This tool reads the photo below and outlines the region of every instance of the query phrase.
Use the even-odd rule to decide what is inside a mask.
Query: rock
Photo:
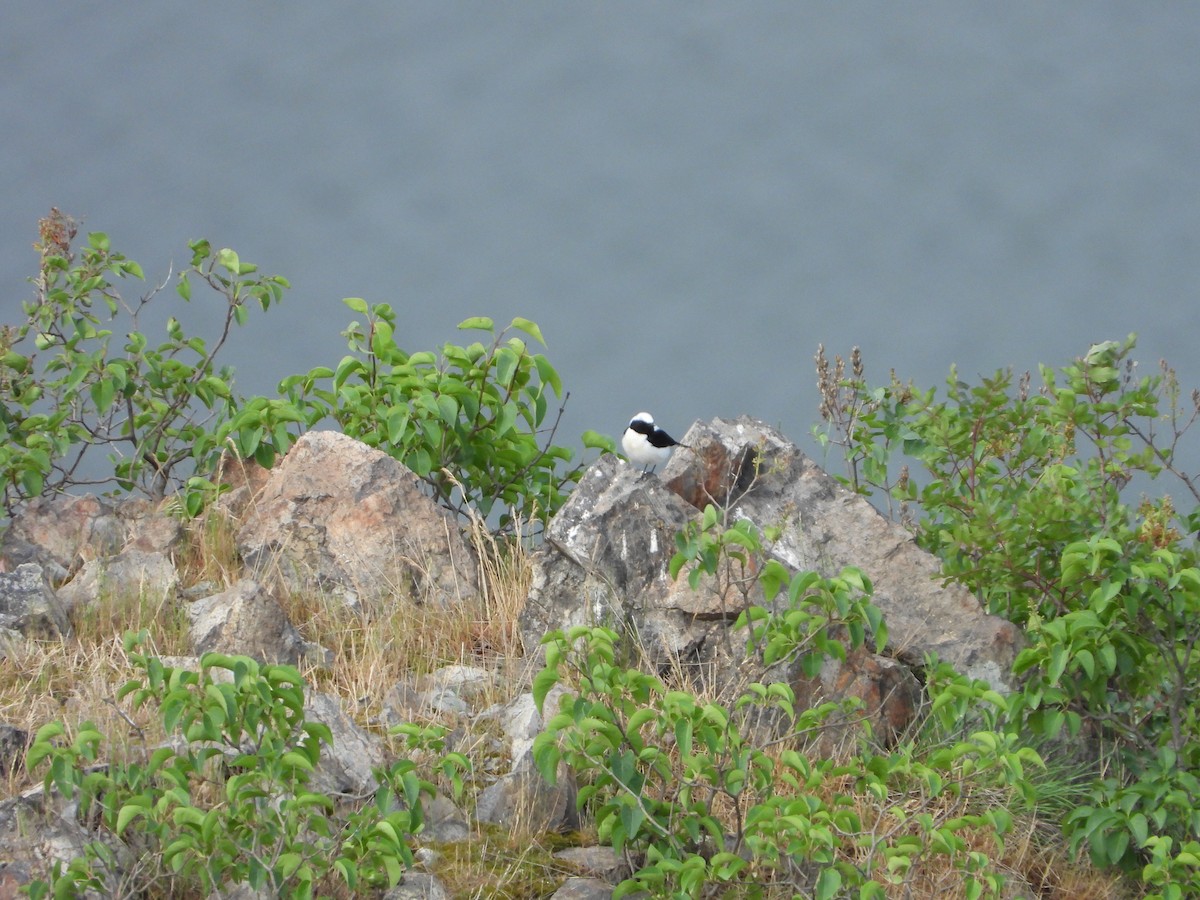
[[[1012,623],[986,614],[976,598],[960,587],[941,585],[938,560],[916,546],[908,532],[884,519],[868,502],[844,489],[775,431],[749,418],[694,425],[683,440],[694,452],[676,452],[660,479],[638,477],[631,467],[608,455],[591,467],[547,529],[545,545],[534,554],[533,586],[519,625],[527,655],[533,656],[544,633],[581,624],[602,624],[622,634],[664,678],[683,672],[716,699],[729,703],[752,681],[786,681],[797,691],[799,710],[827,701],[861,699],[864,712],[831,724],[821,740],[829,749],[847,737],[847,729],[864,714],[881,742],[893,741],[913,718],[921,689],[914,673],[932,652],[964,673],[1005,691],[1020,638]],[[732,631],[733,621],[748,604],[765,602],[754,569],[772,557],[792,572],[813,571],[832,577],[848,566],[858,566],[874,583],[874,597],[888,624],[889,643],[883,654],[857,649],[842,663],[828,659],[816,677],[806,678],[797,662],[768,670],[746,647],[746,633]],[[683,573],[673,582],[667,567],[676,548],[675,535],[709,503],[728,506],[730,524],[745,518],[762,530],[773,525],[781,534],[748,562],[747,571],[725,569],[717,582],[706,575],[694,591]],[[755,711],[752,725],[766,740],[783,719]]]
[[[794,672],[789,679],[795,693],[797,709],[813,708],[824,702],[854,698],[862,703],[861,711],[827,720],[818,737],[816,747],[826,756],[835,756],[842,748],[852,748],[853,740],[858,731],[860,718],[865,718],[876,741],[885,746],[892,746],[914,718],[922,697],[922,686],[909,668],[895,660],[860,647],[849,651],[844,663],[832,658],[825,659],[818,675],[810,678]]]
[[[450,843],[466,841],[471,837],[470,827],[466,816],[451,800],[438,792],[432,797],[423,799],[424,827],[421,833],[421,840],[442,843]]]
[[[58,597],[68,611],[96,602],[103,595],[120,598],[160,607],[172,597],[179,582],[178,572],[168,556],[162,552],[130,549],[111,557],[89,560],[73,578],[57,590]]]
[[[410,677],[395,684],[388,692],[383,701],[384,720],[389,724],[398,724],[433,715],[469,716],[472,711],[471,705],[461,697],[455,688],[444,684],[429,683],[426,676],[414,678]]]
[[[13,572],[0,573],[0,629],[15,631],[27,637],[56,637],[70,633],[70,627],[66,613],[56,594],[45,583],[42,566],[32,563],[23,563]]]
[[[332,661],[329,652],[303,639],[278,602],[267,590],[253,580],[243,578],[228,590],[197,601],[187,607],[192,643],[197,654],[214,651],[235,655],[246,655],[262,662],[298,665],[303,659],[327,665]]]
[[[732,505],[735,518],[747,518],[760,527],[775,525],[783,530],[769,552],[796,571],[814,571],[829,577],[848,565],[861,569],[874,584],[873,602],[882,610],[888,627],[890,645],[896,657],[913,666],[923,666],[926,654],[933,653],[963,674],[984,680],[1000,691],[1011,691],[1011,666],[1021,643],[1020,631],[1010,622],[987,614],[976,597],[959,585],[942,585],[939,560],[916,545],[909,530],[884,518],[869,502],[847,490],[774,429],[747,417],[694,424],[683,440],[695,452],[675,454],[662,473],[670,487],[698,509],[708,502]]]
[[[432,874],[410,871],[405,873],[400,883],[383,894],[383,900],[448,900],[449,894],[439,880]]]
[[[147,500],[132,498],[119,503],[117,511],[126,528],[125,550],[137,550],[151,553],[168,554],[183,543],[186,533],[183,523],[174,516],[162,514],[154,504]]]
[[[260,466],[254,459],[243,459],[227,450],[222,455],[218,465],[215,480],[224,488],[216,503],[216,508],[238,522],[243,519],[247,510],[258,501],[270,479],[271,470]]]
[[[165,553],[180,543],[184,533],[183,526],[176,518],[159,513],[154,505],[144,500],[132,499],[119,503],[91,495],[77,496],[57,495],[36,498],[23,505],[14,518],[0,545],[0,556],[10,570],[22,562],[40,562],[54,584],[65,580],[86,562],[113,556],[126,548]]]
[[[0,776],[8,776],[24,767],[24,758],[31,739],[30,734],[25,730],[6,723],[0,723]]]
[[[475,720],[476,724],[492,721],[497,723],[507,743],[508,758],[519,762],[531,751],[534,740],[544,728],[545,721],[543,715],[538,712],[532,693],[523,693],[506,704],[491,707],[478,715]],[[545,718],[553,717],[559,711],[562,697],[570,692],[560,684],[556,684],[548,693],[544,702]]]
[[[609,900],[613,893],[613,886],[599,879],[587,877],[569,877],[563,884],[551,897],[551,900]]]
[[[276,573],[290,590],[318,590],[340,593],[350,603],[402,596],[450,605],[479,591],[477,565],[453,518],[422,492],[417,477],[394,458],[337,432],[310,432],[302,436],[272,473],[238,533],[238,547],[248,566],[258,573]]]
[[[320,722],[329,727],[333,738],[332,746],[323,746],[320,761],[307,789],[330,796],[347,795],[361,797],[375,791],[379,784],[372,769],[385,766],[387,760],[383,740],[359,727],[345,713],[336,697],[310,690],[305,699],[305,719],[311,722]]]
[[[528,600],[518,622],[527,655],[533,654],[546,632],[581,625],[603,625],[635,638],[653,664],[664,665],[695,650],[712,631],[711,623],[696,619],[691,610],[671,604],[668,564],[675,551],[675,536],[696,512],[655,478],[640,478],[634,468],[607,454],[592,466],[547,528],[544,545],[532,554],[533,578]]]
[[[576,790],[572,776],[564,765],[560,765],[556,785],[549,785],[537,770],[529,753],[517,761],[512,771],[478,794],[475,814],[477,822],[494,824],[511,829],[519,828],[534,832],[571,830],[580,827],[575,804]]]
[[[556,852],[554,857],[576,867],[586,875],[599,879],[609,884],[615,884],[629,877],[632,873],[628,864],[624,858],[609,846],[590,846],[569,848]]]
[[[117,514],[116,504],[92,495],[80,496],[57,495],[34,498],[22,506],[14,517],[3,539],[3,556],[12,566],[29,561],[43,565],[51,579],[58,582],[80,567],[84,560],[112,555],[120,551],[126,541],[126,527]]]
[[[103,843],[111,852],[117,866],[106,876],[103,893],[89,891],[84,897],[116,896],[122,893],[118,886],[128,888],[122,881],[132,869],[134,861],[127,847],[106,830],[92,831],[80,822],[77,801],[67,803],[56,792],[47,794],[40,784],[0,803],[0,872],[0,888],[19,890],[36,879],[46,879],[54,863],[59,862],[65,867],[74,859],[83,855],[86,846],[95,842]],[[0,894],[4,898],[18,894]]]

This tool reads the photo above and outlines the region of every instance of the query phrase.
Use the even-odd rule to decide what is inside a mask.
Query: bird
[[[667,462],[674,446],[686,446],[677,441],[661,428],[655,425],[652,415],[644,411],[636,414],[630,421],[622,437],[622,447],[631,463],[643,466],[643,475],[652,471],[659,464]]]

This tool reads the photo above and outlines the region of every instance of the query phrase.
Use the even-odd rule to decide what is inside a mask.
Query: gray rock
[[[261,662],[297,664],[304,660],[327,664],[329,660],[328,652],[304,640],[289,620],[280,604],[264,587],[249,579],[243,579],[226,591],[197,601],[188,606],[187,613],[190,620],[190,634],[196,654],[214,651],[249,656]]]
[[[449,604],[478,592],[478,567],[453,518],[424,494],[415,475],[395,459],[337,432],[310,432],[302,436],[272,473],[256,502],[250,506],[238,535],[238,547],[248,566],[263,577],[277,573],[289,590],[320,590],[340,595],[350,603],[398,597]]]
[[[498,825],[510,829],[519,827],[534,832],[571,830],[580,826],[575,804],[576,789],[573,778],[565,766],[560,766],[555,786],[547,784],[535,767],[529,754],[516,762],[513,770],[486,788],[478,795],[475,813],[476,821]]]
[[[311,690],[305,697],[305,716],[307,721],[320,722],[329,727],[333,738],[332,746],[323,746],[321,758],[310,784],[310,789],[329,795],[349,795],[361,798],[372,794],[379,785],[372,769],[386,765],[387,759],[383,740],[358,726],[345,714],[337,698]]]
[[[556,852],[554,857],[576,867],[588,876],[599,879],[609,884],[615,884],[629,877],[632,873],[630,867],[622,856],[608,846],[590,846],[569,848]]]
[[[7,776],[24,767],[24,758],[31,739],[30,734],[25,730],[6,723],[0,723],[0,775]]]
[[[694,425],[682,440],[696,451],[676,454],[662,473],[672,489],[699,509],[707,502],[732,505],[733,517],[749,519],[761,528],[770,525],[782,527],[781,535],[770,547],[770,553],[796,571],[815,571],[829,577],[849,565],[863,570],[874,586],[873,601],[885,615],[894,656],[914,666],[923,665],[926,654],[933,653],[962,673],[983,680],[1000,690],[1011,690],[1010,669],[1021,644],[1020,632],[1011,622],[986,614],[977,598],[960,585],[942,585],[939,560],[916,545],[909,530],[884,518],[871,504],[842,486],[775,430],[746,416],[735,420],[718,419]]]
[[[609,900],[613,892],[613,885],[599,879],[587,877],[572,877],[567,879],[559,889],[551,896],[551,900]]]
[[[432,874],[410,871],[405,873],[400,884],[390,889],[383,894],[383,900],[448,900],[449,895],[439,880]]]
[[[53,590],[45,583],[42,566],[32,563],[21,564],[14,572],[0,572],[0,629],[15,631],[27,637],[56,637],[71,632],[66,612]]]
[[[173,563],[164,552],[130,549],[111,557],[89,560],[73,578],[58,589],[57,595],[68,610],[91,604],[106,595],[159,606],[172,597],[179,582],[179,575]]]
[[[424,825],[420,838],[423,842],[431,841],[442,843],[452,843],[466,841],[471,837],[471,830],[466,816],[453,801],[439,793],[430,798],[425,798],[423,803]]]
[[[675,537],[696,511],[653,477],[641,478],[634,468],[607,454],[592,466],[547,528],[544,545],[532,555],[533,579],[530,594],[518,624],[527,655],[535,652],[543,636],[549,631],[581,625],[603,625],[634,638],[654,663],[663,665],[696,649],[712,630],[711,623],[699,620],[690,611],[672,604],[669,598],[672,584],[667,567],[675,550]]]

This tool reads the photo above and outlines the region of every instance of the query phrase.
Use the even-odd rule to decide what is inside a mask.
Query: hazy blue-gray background
[[[270,392],[281,377],[342,357],[347,295],[396,306],[401,346],[414,351],[461,338],[454,324],[472,314],[536,319],[571,395],[563,435],[570,442],[587,427],[614,435],[643,407],[678,434],[695,418],[753,413],[803,441],[817,417],[811,358],[819,341],[838,353],[860,344],[876,381],[892,369],[925,385],[942,384],[952,362],[966,375],[1068,361],[1092,342],[1138,332],[1145,369],[1166,355],[1189,387],[1200,384],[1196,347],[1200,263],[1200,4],[1127,2],[739,3],[439,3],[50,3],[11,5],[2,16],[0,67],[0,287],[5,321],[14,321],[35,265],[36,222],[53,204],[105,232],[153,278],[187,259],[186,240],[204,236],[294,284],[280,309],[253,319],[230,350],[243,393]]]

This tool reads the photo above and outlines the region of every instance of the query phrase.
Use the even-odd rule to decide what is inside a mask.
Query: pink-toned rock
[[[11,570],[21,563],[35,562],[43,566],[52,582],[57,583],[67,579],[86,563],[111,557],[127,549],[166,554],[181,543],[184,535],[183,525],[177,518],[159,512],[158,507],[146,500],[133,498],[118,502],[92,495],[75,496],[65,495],[34,498],[17,511],[0,547],[0,570]]]
[[[271,477],[271,470],[263,467],[252,459],[243,459],[227,450],[221,457],[215,479],[224,489],[216,504],[218,508],[236,520],[242,520],[248,508],[252,508],[262,494]]]
[[[423,492],[418,477],[392,457],[338,432],[310,432],[301,437],[272,472],[257,501],[249,508],[238,536],[238,547],[249,568],[260,578],[279,577],[290,590],[318,590],[341,595],[350,603],[400,597],[449,605],[478,592],[477,564],[454,519]]]

